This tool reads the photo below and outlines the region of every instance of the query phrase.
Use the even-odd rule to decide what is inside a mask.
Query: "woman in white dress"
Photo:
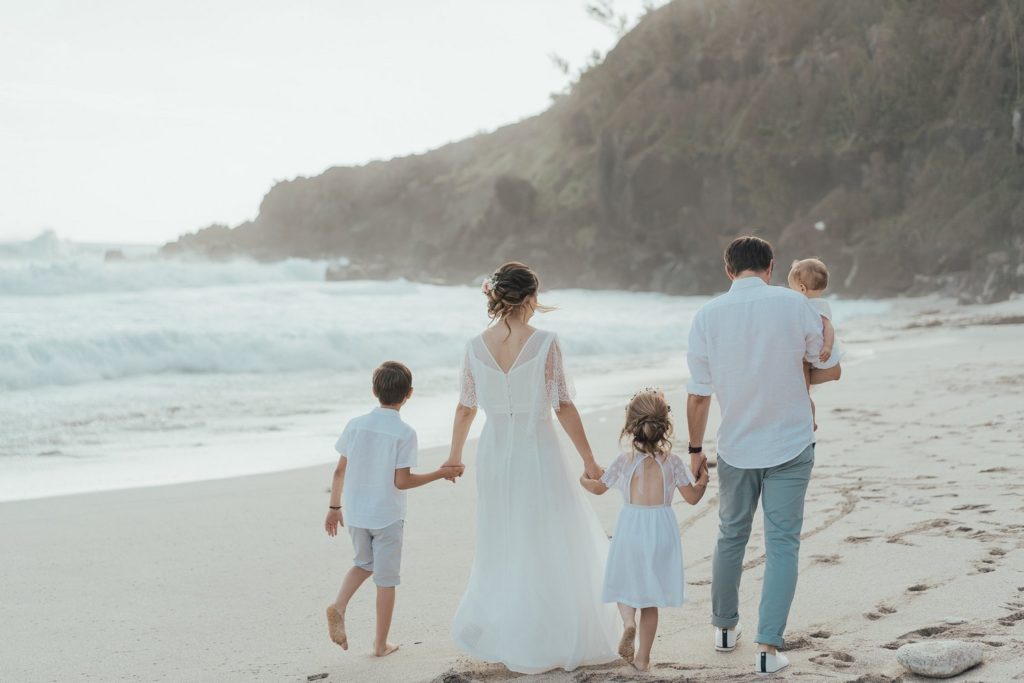
[[[580,488],[561,447],[552,420],[553,410],[580,455],[587,477],[599,478],[602,472],[592,455],[564,368],[557,336],[529,325],[537,304],[538,279],[531,269],[517,262],[501,266],[484,285],[490,318],[498,323],[468,342],[462,372],[462,391],[454,422],[451,454],[446,464],[462,464],[462,449],[479,405],[487,418],[477,451],[478,502],[475,555],[469,582],[454,619],[453,636],[457,645],[468,654],[489,662],[499,662],[518,673],[538,673],[557,668],[572,670],[581,665],[603,663],[617,659],[616,646],[622,628],[615,607],[601,602],[603,571],[608,549],[607,537]]]

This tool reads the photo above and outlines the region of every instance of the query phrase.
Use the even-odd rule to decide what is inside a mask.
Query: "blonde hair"
[[[821,291],[828,287],[829,277],[829,272],[827,267],[820,259],[814,258],[793,261],[788,277],[789,280],[804,285],[808,290]]]
[[[662,392],[656,389],[646,389],[634,395],[626,409],[625,423],[619,438],[629,436],[632,448],[637,451],[654,456],[666,455],[671,451],[672,444],[669,438],[672,434],[673,427],[670,415],[670,408]]]

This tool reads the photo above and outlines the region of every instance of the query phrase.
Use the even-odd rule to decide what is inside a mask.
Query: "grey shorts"
[[[366,571],[373,572],[374,583],[380,587],[394,587],[400,584],[400,568],[404,527],[404,520],[400,520],[382,529],[371,529],[348,527],[355,553],[354,565]]]

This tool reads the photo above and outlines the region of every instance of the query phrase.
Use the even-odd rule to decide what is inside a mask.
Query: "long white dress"
[[[557,668],[572,670],[581,665],[603,663],[617,659],[616,644],[622,627],[615,606],[601,603],[603,572],[608,550],[608,539],[581,488],[556,435],[552,412],[563,401],[572,400],[572,388],[564,372],[559,345],[555,334],[537,329],[529,339],[508,373],[503,373],[479,335],[468,342],[462,375],[461,404],[481,407],[487,416],[477,452],[476,473],[478,492],[476,551],[469,582],[454,619],[453,636],[457,645],[469,655],[490,662],[499,662],[518,673],[538,673]]]

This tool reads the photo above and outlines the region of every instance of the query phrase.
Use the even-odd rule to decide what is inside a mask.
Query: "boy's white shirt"
[[[401,420],[398,410],[377,407],[369,413],[352,419],[346,426],[335,447],[339,454],[347,458],[342,497],[346,524],[352,528],[382,529],[406,517],[406,492],[398,489],[394,484],[395,470],[415,466],[417,458],[417,436],[414,429]]]

